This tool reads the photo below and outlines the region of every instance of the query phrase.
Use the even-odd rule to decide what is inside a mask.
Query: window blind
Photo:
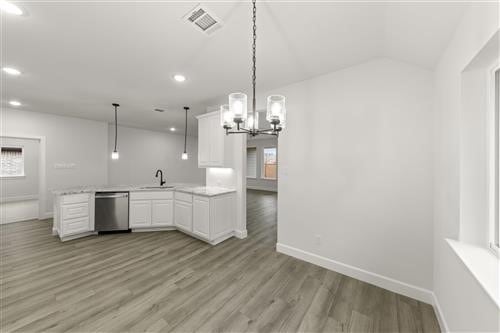
[[[257,162],[257,149],[254,147],[251,147],[247,148],[247,177],[254,178],[256,178]]]
[[[22,176],[24,173],[24,159],[23,152],[22,148],[14,147],[1,147],[0,165],[1,169],[0,172],[1,176]]]

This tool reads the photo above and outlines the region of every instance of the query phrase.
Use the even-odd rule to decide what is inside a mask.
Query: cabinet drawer
[[[83,202],[85,203],[65,204],[62,207],[62,218],[63,220],[76,218],[83,217],[88,217],[89,213],[89,206],[88,202]]]
[[[89,194],[85,193],[81,194],[65,195],[62,198],[61,202],[64,204],[81,203],[87,202],[89,199]]]
[[[175,195],[175,199],[181,201],[187,202],[188,203],[192,203],[193,198],[192,194],[189,194],[180,192],[176,192]]]
[[[87,216],[83,217],[71,219],[63,221],[63,234],[65,235],[81,233],[91,231],[89,225],[89,217]]]
[[[130,200],[157,200],[172,199],[173,197],[173,192],[171,191],[158,191],[144,192],[141,191],[137,192],[130,192]]]

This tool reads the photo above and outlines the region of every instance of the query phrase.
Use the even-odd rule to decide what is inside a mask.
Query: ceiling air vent
[[[212,34],[215,31],[222,27],[222,21],[213,14],[208,8],[200,4],[186,14],[183,19],[185,19],[188,24],[190,24],[198,30],[208,35]]]

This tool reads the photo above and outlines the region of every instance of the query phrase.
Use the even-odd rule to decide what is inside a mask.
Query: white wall
[[[271,191],[277,191],[277,180],[266,179],[262,178],[263,176],[263,171],[262,167],[263,163],[263,149],[270,147],[277,147],[278,142],[278,138],[255,138],[247,140],[247,147],[255,147],[257,150],[257,163],[256,178],[247,178],[247,188],[252,189]],[[278,167],[279,169],[279,162]],[[278,154],[279,157],[279,151]]]
[[[499,28],[498,5],[492,3],[473,5],[467,10],[454,36],[436,69],[435,80],[435,133],[436,147],[435,151],[434,222],[434,292],[450,331],[498,331],[500,327],[499,311],[497,307],[446,242],[445,238],[459,239],[460,235],[461,201],[467,199],[460,196],[461,165],[460,161],[461,139],[460,133],[462,102],[462,72]]]
[[[101,122],[61,116],[37,112],[30,112],[17,109],[3,109],[1,116],[1,135],[42,136],[46,138],[46,180],[47,188],[46,193],[47,197],[45,215],[49,217],[52,212],[52,190],[62,188],[84,185],[98,185],[107,183],[107,136],[108,124]],[[72,169],[57,169],[53,166],[60,163],[67,164],[75,164]]]
[[[393,283],[416,297],[425,298],[421,293],[432,288],[433,225],[432,216],[432,72],[388,59],[378,59],[367,63],[274,90],[287,98],[287,128],[279,137],[278,228],[278,242],[281,248],[310,257],[320,256],[323,262],[349,265],[348,270]]]
[[[180,135],[121,127],[119,129],[118,149],[121,157],[117,162],[110,159],[114,137],[114,127],[104,122],[94,121],[71,117],[64,117],[46,113],[25,111],[17,109],[3,109],[1,116],[1,135],[16,135],[46,138],[46,202],[43,216],[50,217],[52,213],[52,190],[78,186],[116,184],[137,184],[158,182],[154,177],[155,171],[159,168],[163,169],[168,182],[205,183],[205,170],[197,168],[197,138],[188,137],[188,151],[190,158],[187,162],[180,159],[183,149],[184,137]],[[34,205],[28,204],[12,207],[11,215]],[[56,165],[65,165],[71,168],[55,168]]]
[[[184,146],[184,135],[138,129],[119,126],[118,131],[118,150],[121,157],[117,160],[109,160],[108,180],[110,185],[127,184],[154,184],[159,183],[159,179],[155,177],[156,170],[161,168],[168,183],[190,183],[205,184],[205,170],[198,168],[197,161],[198,150],[197,137],[188,136],[187,149],[189,157],[187,161],[180,159]],[[108,133],[109,137],[108,150],[112,152],[114,144],[114,126],[110,125]]]

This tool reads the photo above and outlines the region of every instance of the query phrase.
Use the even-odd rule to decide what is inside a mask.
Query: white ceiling
[[[160,130],[175,126],[183,133],[183,105],[191,106],[194,115],[204,112],[207,102],[228,93],[240,90],[250,93],[251,2],[209,2],[204,4],[224,21],[224,26],[210,37],[196,30],[181,19],[197,2],[134,3],[120,2],[88,3],[68,2],[28,2],[22,5],[29,15],[19,17],[2,14],[3,66],[16,67],[24,73],[19,77],[7,77],[2,73],[4,102],[18,98],[23,104],[23,109],[113,122],[113,102],[120,102],[119,123],[130,126]],[[258,90],[266,90],[367,61],[376,57],[386,56],[430,69],[436,64],[463,12],[464,4],[426,3],[385,4],[381,3],[258,2]],[[173,81],[171,76],[178,72],[185,74],[189,80],[182,84]],[[196,131],[196,121],[190,117],[189,133]],[[152,112],[155,107],[167,109],[164,113]]]

